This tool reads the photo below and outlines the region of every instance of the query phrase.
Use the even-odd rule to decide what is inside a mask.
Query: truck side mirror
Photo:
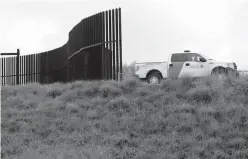
[[[199,60],[201,61],[199,62],[206,62],[206,59],[201,57]]]

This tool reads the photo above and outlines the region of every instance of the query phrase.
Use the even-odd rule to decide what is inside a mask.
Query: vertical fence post
[[[114,9],[112,9],[112,39],[113,43],[112,41],[113,47],[113,60],[114,72],[113,70],[114,74],[114,80],[116,80],[117,76],[118,76],[116,72],[116,58],[115,53],[116,55],[115,48],[115,44],[116,46],[115,39],[116,41],[115,36],[115,18]]]
[[[120,76],[119,63],[119,39],[118,32],[119,34],[118,21],[119,23],[118,11],[119,10],[115,9],[115,23],[116,27],[114,28],[116,28],[115,33],[116,31],[116,43],[115,41],[116,45],[116,67],[118,68],[116,68],[118,75],[118,81]]]
[[[17,49],[16,63],[16,84],[19,85],[19,63],[20,51],[21,50]]]
[[[121,13],[121,8],[119,8],[119,41],[120,45],[119,43],[120,47],[119,45],[120,49],[120,56],[119,54],[120,58],[120,72],[121,74],[120,79],[123,80],[123,76],[122,63],[122,28]]]

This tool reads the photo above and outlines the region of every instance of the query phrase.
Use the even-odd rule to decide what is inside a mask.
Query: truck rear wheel
[[[159,84],[162,78],[160,74],[158,73],[151,73],[148,77],[147,82],[150,84]]]

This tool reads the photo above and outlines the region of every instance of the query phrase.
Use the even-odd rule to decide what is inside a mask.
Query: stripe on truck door
[[[172,65],[173,63],[173,67],[169,67],[169,77],[178,77],[180,74],[185,63],[186,62],[171,62]]]

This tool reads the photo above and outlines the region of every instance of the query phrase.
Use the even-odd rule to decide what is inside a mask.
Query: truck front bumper
[[[237,70],[233,69],[228,69],[227,71],[227,75],[233,77],[239,77],[239,72]]]

